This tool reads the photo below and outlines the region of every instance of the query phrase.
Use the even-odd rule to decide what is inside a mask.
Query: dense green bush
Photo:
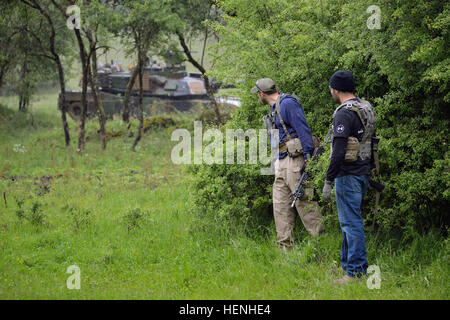
[[[243,223],[247,223],[249,218],[253,215],[266,216],[267,209],[271,202],[271,182],[274,176],[265,176],[260,174],[260,169],[263,165],[241,164],[227,164],[224,157],[224,164],[202,165],[195,165],[191,167],[195,174],[195,201],[197,206],[202,212],[211,213],[218,219],[223,220],[229,217],[234,220],[238,220]],[[240,108],[235,111],[232,120],[221,130],[230,129],[242,129],[245,131],[251,128],[257,128],[261,127],[260,119],[264,113],[264,108],[250,101],[246,102],[244,108]],[[246,159],[248,163],[248,140],[246,143]],[[223,149],[225,156],[226,145],[224,142]],[[237,143],[234,147],[236,152]]]
[[[450,70],[449,44],[450,4],[442,1],[379,1],[375,4],[381,9],[381,29],[369,29],[366,22],[373,13],[365,11],[373,2],[361,0],[344,1],[282,0],[256,1],[228,0],[221,4],[225,14],[223,23],[214,26],[221,38],[215,49],[215,67],[211,74],[227,84],[242,80],[242,106],[234,115],[228,126],[234,128],[262,128],[261,116],[267,111],[249,91],[258,77],[272,77],[282,92],[294,92],[299,96],[313,132],[323,137],[330,125],[334,107],[328,89],[328,79],[338,69],[352,70],[357,84],[357,94],[371,101],[378,115],[377,133],[380,138],[381,181],[386,184],[376,222],[380,230],[388,232],[403,232],[409,235],[435,228],[446,232],[449,224],[448,211],[450,195],[449,188],[450,183],[448,142],[449,132],[448,104],[450,100],[449,86]],[[197,168],[196,202],[205,213],[222,216],[239,216],[258,215],[271,201],[271,177],[259,176],[259,167],[254,165],[205,165]],[[320,192],[328,163],[324,153],[314,179],[314,186]],[[367,222],[374,220],[373,195],[369,194],[364,203],[364,215]]]

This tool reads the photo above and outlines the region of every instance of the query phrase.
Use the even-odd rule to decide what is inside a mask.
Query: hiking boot
[[[352,282],[358,280],[358,278],[352,277],[351,277],[346,274],[342,278],[334,280],[331,282],[334,284],[344,285],[350,282]]]
[[[336,276],[344,276],[346,274],[346,270],[345,270],[340,267],[335,266],[329,271],[331,275]]]
[[[283,245],[279,245],[279,247],[280,251],[286,253],[291,251],[292,250],[292,246]]]

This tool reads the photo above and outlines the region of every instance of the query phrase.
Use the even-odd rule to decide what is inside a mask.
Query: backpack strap
[[[284,120],[282,119],[280,107],[281,99],[284,98],[285,95],[283,94],[281,95],[279,95],[276,101],[275,106],[275,115],[273,116],[276,116],[276,113],[278,113],[280,122],[287,137],[290,139],[292,138],[286,127]],[[274,118],[275,121],[275,117]]]
[[[367,131],[367,127],[361,114],[359,108],[355,106],[352,103],[351,107],[347,107],[347,109],[352,111],[356,112],[356,113],[361,121],[365,131]]]
[[[338,111],[342,109],[344,107],[350,107],[353,105],[347,102],[345,103],[344,103],[338,106],[335,110],[332,117],[334,118]]]

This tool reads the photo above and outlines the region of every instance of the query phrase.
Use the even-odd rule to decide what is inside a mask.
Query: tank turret
[[[156,100],[160,100],[172,105],[177,109],[181,111],[189,110],[194,103],[199,102],[205,104],[209,104],[209,100],[203,79],[200,73],[191,73],[187,72],[180,55],[173,51],[168,51],[165,56],[164,63],[159,63],[155,60],[146,59],[146,63],[143,72],[143,81],[142,81],[144,101],[144,110],[152,103]],[[125,94],[127,86],[134,70],[133,66],[129,66],[128,70],[123,71],[120,65],[111,61],[111,64],[106,64],[98,67],[97,79],[97,83],[105,112],[110,118],[116,113],[120,113],[123,105],[123,98]],[[81,91],[66,92],[66,108],[70,116],[75,120],[79,119],[81,112]],[[131,91],[131,97],[130,101],[132,112],[137,108],[137,97],[139,93],[139,81],[136,79]],[[88,117],[97,115],[94,105],[92,94],[88,91],[87,95],[88,105]]]

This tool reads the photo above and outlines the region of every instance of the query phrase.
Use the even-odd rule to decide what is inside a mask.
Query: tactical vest
[[[333,114],[333,119],[337,112],[343,108],[353,111],[357,114],[363,125],[364,131],[360,141],[355,137],[349,137],[345,161],[348,162],[355,162],[359,156],[363,160],[370,160],[372,156],[372,137],[374,134],[376,127],[376,114],[369,102],[361,98],[357,97],[340,105]]]

